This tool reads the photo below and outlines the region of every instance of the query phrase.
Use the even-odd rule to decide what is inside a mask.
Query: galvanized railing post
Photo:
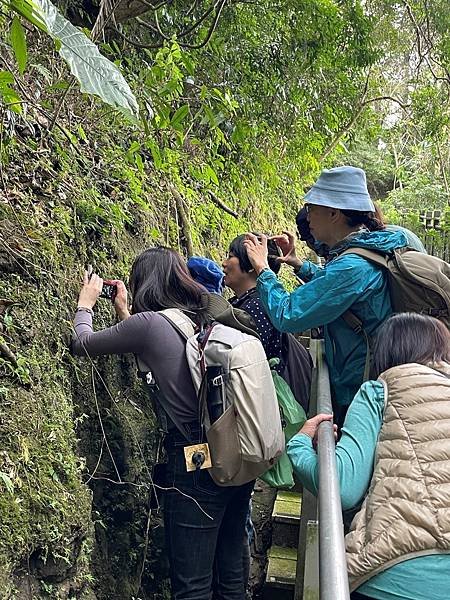
[[[312,547],[314,545],[308,542],[308,538],[311,538],[311,523],[317,524],[317,498],[309,491],[303,487],[299,532],[297,560],[296,582],[294,600],[302,600],[306,598],[313,600],[319,600],[319,585],[318,587],[319,576],[318,561],[314,561],[317,554]],[[311,384],[311,392],[309,410],[309,415],[315,415],[317,412],[317,370],[316,359],[319,340],[311,338],[309,348],[314,364],[313,376]],[[313,554],[313,560],[307,560],[312,557],[308,556]],[[316,539],[313,544],[317,544]],[[309,565],[312,561],[313,566]]]
[[[319,562],[320,600],[350,600],[346,560],[343,523],[339,484],[337,473],[333,426],[331,422],[322,422],[318,431],[319,492]],[[330,387],[328,369],[323,354],[323,342],[321,342],[317,357],[318,378],[317,383],[317,413],[332,413]]]

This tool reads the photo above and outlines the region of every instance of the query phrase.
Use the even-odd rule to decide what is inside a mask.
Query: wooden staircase
[[[268,567],[262,596],[263,600],[319,600],[319,583],[318,524],[316,518],[316,499],[306,489],[302,492],[296,491],[278,491],[272,514],[272,545],[268,554]]]
[[[300,493],[292,491],[278,491],[272,514],[272,546],[268,555],[268,566],[263,595],[263,600],[293,600],[294,596],[296,577],[297,551],[299,536],[301,504],[302,497]]]
[[[272,514],[272,545],[268,553],[268,566],[261,600],[319,600],[319,559],[318,538],[317,499],[307,490],[302,490],[300,485],[296,484],[292,491],[278,491]],[[310,410],[316,415],[317,395],[317,377],[313,377]],[[317,340],[304,336],[297,336],[299,340],[307,349],[311,348],[312,343],[317,344]]]

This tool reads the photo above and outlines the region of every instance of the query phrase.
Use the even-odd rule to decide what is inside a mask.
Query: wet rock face
[[[86,459],[86,483],[92,491],[92,514],[95,541],[91,558],[91,565],[94,578],[93,586],[98,600],[164,600],[170,597],[168,593],[168,567],[163,548],[164,538],[161,515],[150,514],[149,508],[152,466],[155,460],[158,443],[158,434],[151,406],[141,382],[136,375],[136,368],[133,357],[119,357],[99,358],[96,363],[101,375],[96,381],[97,398],[99,410],[98,415],[92,396],[92,386],[80,385],[74,386],[73,394],[77,399],[77,415],[87,415],[78,429],[80,452]]]
[[[40,548],[35,548],[24,565],[16,569],[11,578],[11,595],[7,599],[22,600],[28,600],[32,598],[54,598],[60,600],[99,600],[89,584],[90,578],[86,576],[87,565],[85,552],[86,532],[80,529],[75,532],[71,541],[65,548],[64,556],[51,554],[48,549]]]
[[[72,578],[76,572],[77,568],[77,560],[80,553],[82,541],[82,537],[76,537],[68,551],[68,556],[60,557],[49,555],[47,551],[43,548],[38,548],[33,551],[28,560],[28,568],[30,576],[47,583],[54,584],[59,584]]]

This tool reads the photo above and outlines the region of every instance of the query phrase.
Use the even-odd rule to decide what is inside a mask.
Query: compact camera
[[[103,298],[111,300],[113,303],[117,293],[117,285],[115,284],[110,283],[106,279],[103,284],[102,290],[100,295],[99,298]]]
[[[102,290],[98,298],[102,298],[110,300],[112,302],[114,302],[117,292],[117,284],[112,283],[108,280],[104,280]],[[87,271],[88,275],[89,281],[93,273],[93,269],[91,265],[88,265]]]

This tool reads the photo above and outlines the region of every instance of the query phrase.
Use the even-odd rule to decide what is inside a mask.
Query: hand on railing
[[[317,442],[318,428],[321,423],[327,421],[333,421],[333,415],[321,413],[307,420],[302,427],[298,433],[304,434],[310,437],[312,441],[313,446],[316,450],[317,446]],[[337,425],[333,423],[333,428],[334,432],[335,440],[337,440]]]

